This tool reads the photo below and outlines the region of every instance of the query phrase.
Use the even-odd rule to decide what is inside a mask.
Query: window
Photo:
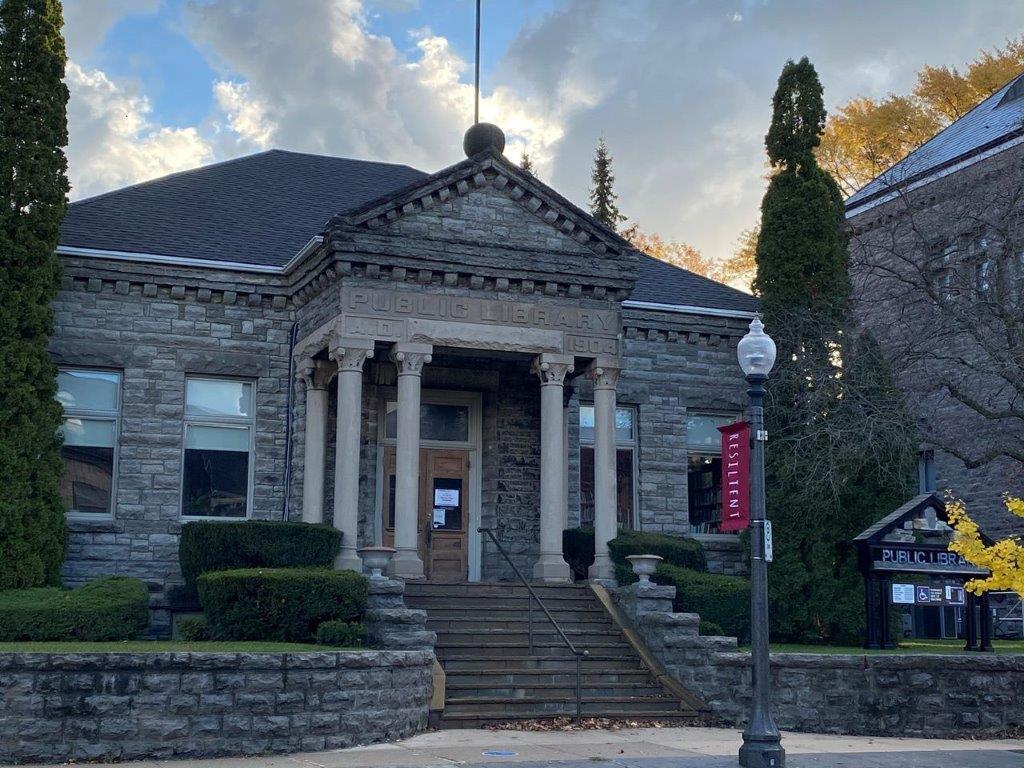
[[[61,452],[64,463],[60,484],[60,493],[63,505],[71,515],[111,515],[116,461],[121,376],[118,372],[77,369],[61,369],[58,374],[58,400],[64,408],[64,418],[61,430],[64,442]]]
[[[990,275],[991,267],[991,263],[987,258],[977,263],[975,267],[975,287],[979,296],[986,297],[989,295],[991,287]]]
[[[469,405],[438,403],[422,403],[420,413],[420,440],[425,441],[454,442],[468,443],[470,439],[470,409]],[[392,440],[397,439],[397,402],[391,401],[386,403],[385,420],[385,437]]]
[[[182,492],[182,517],[243,518],[247,516],[249,508],[253,422],[254,418],[253,387],[251,382],[221,379],[187,378],[186,383],[184,462]]]
[[[687,419],[688,469],[688,511],[691,531],[697,533],[717,533],[721,518],[721,435],[718,428],[735,422],[736,416],[691,414]]]
[[[616,409],[615,426],[617,485],[617,517],[619,527],[633,528],[635,518],[636,468],[636,410],[631,407],[620,407]],[[580,487],[581,525],[592,526],[594,522],[594,441],[595,419],[594,406],[585,404],[579,410],[580,468]]]

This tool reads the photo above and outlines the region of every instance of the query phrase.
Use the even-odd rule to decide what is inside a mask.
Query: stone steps
[[[441,723],[446,727],[471,727],[501,720],[562,717],[576,715],[576,659],[542,611],[534,603],[533,646],[528,643],[528,592],[522,585],[409,583],[405,594],[407,605],[427,612],[427,630],[437,633],[435,653],[446,673],[445,708]],[[618,718],[686,719],[695,716],[651,675],[621,630],[587,585],[537,585],[535,590],[575,647],[588,653],[580,660],[583,716]]]

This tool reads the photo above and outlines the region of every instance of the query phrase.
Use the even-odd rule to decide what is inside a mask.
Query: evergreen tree
[[[522,170],[535,175],[534,167],[533,167],[531,159],[527,151],[524,150],[521,155],[519,166]]]
[[[608,151],[604,138],[601,137],[596,148],[593,168],[591,176],[592,184],[590,191],[590,212],[593,217],[613,230],[617,230],[620,223],[628,218],[620,213],[616,202],[617,196],[613,189],[615,178],[612,172],[612,158]]]
[[[0,495],[0,589],[57,583],[66,543],[66,525],[57,487],[61,472],[60,439],[61,408],[56,400],[56,369],[46,349],[53,327],[52,304],[59,284],[60,268],[55,252],[68,189],[63,148],[67,143],[66,106],[69,93],[63,81],[67,53],[62,35],[62,12],[59,0],[1,0],[0,5],[0,251],[0,439],[0,473],[5,487]]]
[[[772,631],[776,638],[806,642],[857,642],[863,619],[863,587],[849,539],[907,499],[916,443],[911,420],[880,348],[870,337],[852,332],[849,314],[851,287],[842,199],[835,181],[817,165],[815,154],[825,122],[821,83],[807,58],[785,65],[773,101],[773,119],[765,142],[773,174],[762,203],[761,229],[757,239],[755,288],[760,298],[766,328],[778,344],[777,366],[770,378],[766,414],[770,442],[766,459],[767,513],[776,525],[776,561],[771,571]]]

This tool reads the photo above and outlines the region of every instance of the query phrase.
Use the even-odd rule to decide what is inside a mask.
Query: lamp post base
[[[739,751],[739,765],[745,768],[785,768],[785,751],[781,746],[778,736],[768,737],[764,740],[753,740],[744,734],[744,742]]]

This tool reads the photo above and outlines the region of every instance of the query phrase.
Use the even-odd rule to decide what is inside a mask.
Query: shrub
[[[211,628],[209,623],[205,616],[200,616],[196,617],[185,617],[180,619],[175,623],[181,640],[188,642],[207,641],[211,639]]]
[[[197,521],[183,525],[179,543],[179,557],[187,595],[195,595],[197,580],[202,574],[213,571],[250,568],[331,567],[340,548],[342,533],[330,525],[271,521],[241,521],[237,522]]]
[[[617,563],[628,564],[626,557],[630,555],[649,554],[661,556],[667,564],[698,571],[707,571],[707,566],[703,546],[695,539],[656,533],[649,533],[637,531],[620,531],[617,537],[608,543],[612,560]]]
[[[702,636],[725,636],[725,632],[721,626],[714,622],[706,621],[702,619],[699,624],[699,634]]]
[[[285,642],[309,642],[314,641],[318,625],[330,620],[352,621],[360,618],[365,609],[367,596],[367,582],[363,576],[351,571],[337,571],[325,568],[232,569],[207,573],[198,579],[199,599],[211,627],[211,635],[213,640],[261,640]]]
[[[317,629],[316,636],[316,642],[320,645],[339,647],[357,647],[366,644],[367,632],[363,624],[356,622],[349,622],[338,620],[332,620],[321,623]]]
[[[585,580],[588,576],[589,567],[593,564],[595,556],[595,546],[594,529],[587,527],[580,527],[563,530],[563,556],[570,567],[576,580]]]
[[[750,622],[750,581],[739,577],[707,573],[660,563],[652,579],[655,583],[676,586],[676,595],[672,607],[676,612],[698,613],[703,621],[717,625],[721,634],[736,637],[743,641],[748,637]]]
[[[138,579],[114,576],[95,580],[73,590],[50,587],[44,587],[0,592],[0,641],[110,641],[134,639],[144,632],[149,623],[149,593],[146,584]]]

